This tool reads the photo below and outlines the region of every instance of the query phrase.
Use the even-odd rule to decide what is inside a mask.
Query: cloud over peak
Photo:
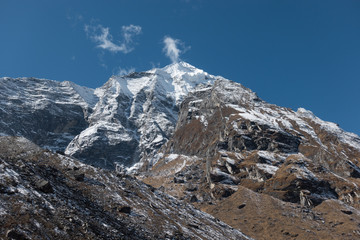
[[[117,67],[117,69],[116,67],[113,71],[113,74],[116,75],[122,76],[127,75],[131,73],[135,72],[135,68],[134,67],[128,68]]]
[[[166,56],[169,57],[172,62],[178,62],[179,60],[180,55],[190,49],[190,47],[186,47],[184,43],[178,39],[175,39],[168,36],[165,36],[163,40],[164,46],[163,51],[164,51]]]
[[[179,42],[179,40],[178,39],[174,39],[170,37],[166,36],[163,41],[164,45],[163,51],[165,52],[166,56],[170,58],[172,62],[178,62],[179,56],[179,55],[181,52],[180,48],[179,50],[177,46],[177,45]]]
[[[111,34],[108,27],[104,27],[99,24],[97,25],[85,25],[85,31],[88,37],[94,41],[97,45],[97,47],[115,53],[121,52],[125,54],[131,52],[134,48],[132,47],[133,37],[141,33],[141,27],[136,25],[122,26],[122,30],[123,40],[122,42],[119,41],[115,43]]]

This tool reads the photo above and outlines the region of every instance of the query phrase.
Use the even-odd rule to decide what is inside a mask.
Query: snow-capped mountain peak
[[[298,219],[291,224],[297,229],[307,219],[312,219],[312,225],[304,225],[304,231],[291,235],[302,239],[310,236],[307,230],[314,226],[324,232],[335,229],[327,217],[327,211],[338,221],[353,224],[352,232],[357,234],[360,213],[354,209],[360,207],[360,136],[343,131],[337,124],[321,120],[310,111],[300,108],[296,111],[265,102],[258,97],[256,93],[238,83],[216,76],[211,75],[185,62],[177,62],[164,67],[122,76],[112,76],[103,86],[93,90],[72,83],[30,78],[0,78],[0,135],[14,135],[23,136],[46,148],[62,152],[65,148],[65,155],[73,156],[90,165],[120,170],[117,165],[122,165],[138,172],[138,177],[157,188],[162,187],[167,192],[187,201],[197,202],[197,206],[232,224],[239,214],[246,216],[248,223],[239,223],[251,230],[265,216],[278,230],[276,239],[288,238],[290,234],[284,227],[284,223]],[[14,154],[6,160],[12,161],[14,168],[35,179],[26,169],[32,169],[33,164],[23,164],[23,154]],[[97,170],[85,165],[80,171],[93,169],[81,177],[86,184],[95,183],[92,178],[97,179]],[[59,165],[72,180],[71,159],[67,156],[60,159],[68,161]],[[20,183],[7,188],[0,186],[4,194],[23,191]],[[60,173],[47,168],[42,171],[46,177],[53,180]],[[290,218],[283,218],[285,202],[294,214],[289,214]],[[14,138],[4,138],[3,151],[11,140],[14,150]],[[337,239],[343,237],[344,230],[339,227],[339,235],[332,235]],[[13,177],[6,163],[3,167],[8,176]],[[109,171],[100,172],[121,179]],[[342,216],[339,221],[338,214],[333,214],[335,207]],[[49,152],[44,150],[44,156],[48,162]],[[35,161],[40,160],[37,154],[30,158]],[[281,216],[277,221],[273,221],[273,216]],[[25,141],[17,140],[19,145],[24,145]],[[271,225],[258,225],[265,229]],[[148,207],[159,210],[154,204]],[[275,201],[279,204],[273,209]],[[22,159],[13,159],[15,155]],[[45,166],[41,160],[41,169]],[[318,213],[325,209],[325,214]],[[316,238],[324,237],[323,233]],[[94,189],[99,189],[96,183]]]
[[[181,77],[187,74],[187,75],[192,76],[204,76],[209,75],[209,74],[200,69],[199,69],[188,63],[182,61],[180,62],[176,62],[166,66],[165,67],[160,70],[162,70],[171,75],[172,78]]]
[[[168,87],[169,96],[175,97],[176,103],[179,104],[182,100],[188,93],[188,92],[193,91],[196,86],[200,84],[212,84],[217,77],[211,75],[204,71],[193,66],[188,63],[181,61],[168,65],[161,69],[157,68],[148,71],[149,73],[153,73],[161,79],[166,82],[170,84],[170,90]]]
[[[123,76],[113,76],[101,87],[94,91],[99,99],[92,114],[88,117],[91,125],[71,141],[65,152],[81,159],[94,159],[96,165],[113,168],[116,162],[129,166],[154,154],[160,146],[162,146],[173,133],[177,119],[179,105],[189,92],[194,91],[199,84],[212,84],[218,78],[184,62],[170,64],[163,68],[158,68],[143,72],[133,73]]]
[[[173,135],[178,119],[179,107],[187,97],[190,113],[184,113],[183,120],[187,119],[189,114],[199,114],[195,116],[206,126],[206,116],[199,109],[200,104],[206,110],[209,105],[200,96],[210,96],[207,101],[216,102],[216,108],[223,107],[236,111],[238,115],[253,122],[260,122],[277,130],[286,131],[294,131],[293,122],[297,123],[299,129],[313,138],[316,142],[321,143],[314,129],[318,126],[336,135],[339,140],[355,148],[359,148],[359,137],[354,134],[346,133],[333,124],[324,122],[317,118],[310,112],[300,108],[297,113],[291,110],[268,104],[257,97],[255,93],[238,83],[233,82],[222,77],[212,75],[185,62],[177,62],[161,68],[157,68],[143,72],[137,72],[122,76],[113,76],[102,86],[94,90],[76,85],[70,82],[58,82],[49,80],[29,78],[14,79],[8,78],[2,78],[0,88],[2,95],[0,99],[0,135],[21,135],[35,140],[36,144],[55,150],[63,150],[66,145],[65,153],[101,167],[114,168],[114,164],[118,163],[129,167],[146,159],[150,159],[165,142]],[[20,120],[6,120],[23,113]],[[303,119],[310,119],[317,125],[312,126]],[[28,107],[28,111],[21,110],[24,105]],[[150,165],[156,161],[149,160]]]

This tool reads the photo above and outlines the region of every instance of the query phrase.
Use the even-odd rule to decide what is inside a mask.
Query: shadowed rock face
[[[1,105],[0,110],[0,135],[23,136],[33,141],[40,146],[57,151],[64,151],[66,147],[73,138],[88,126],[87,119],[88,115],[92,112],[91,108],[95,99],[91,89],[81,87],[69,82],[58,82],[49,80],[30,78],[20,78],[16,79],[8,78],[0,78],[0,101]],[[89,96],[89,99],[83,99],[80,93],[86,92]]]
[[[9,119],[9,124],[1,127],[0,131],[5,134],[23,136],[32,140],[41,146],[57,151],[64,151],[66,147],[73,137],[75,136],[88,126],[88,123],[86,122],[82,107],[74,105],[62,105],[58,106],[55,104],[47,105],[46,109],[32,110],[34,109],[23,109],[20,113],[12,112],[13,108],[6,112],[4,111],[0,113],[0,118],[4,120]],[[48,111],[53,108],[57,108],[57,112]],[[14,104],[10,107],[14,108]],[[15,118],[15,120],[13,116],[19,116]]]

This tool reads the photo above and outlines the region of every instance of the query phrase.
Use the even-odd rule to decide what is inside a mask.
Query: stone
[[[241,209],[245,207],[247,205],[244,203],[240,205],[239,204],[238,209]]]
[[[129,206],[120,206],[119,208],[118,206],[118,211],[122,213],[130,214],[131,212],[131,207]]]
[[[341,212],[343,212],[345,214],[349,215],[353,214],[353,212],[349,210],[341,210]]]
[[[47,181],[43,179],[41,179],[37,181],[35,185],[36,189],[41,191],[45,193],[53,193],[53,189],[50,183]]]
[[[190,199],[190,202],[194,203],[192,202],[197,202],[198,200],[198,198],[194,195],[192,195]]]
[[[29,239],[24,235],[26,234],[22,233],[15,229],[12,229],[8,231],[6,235],[8,239],[21,240],[25,240]]]
[[[80,181],[80,182],[84,181],[85,176],[82,172],[81,174],[78,174],[74,175],[74,177],[76,181]]]

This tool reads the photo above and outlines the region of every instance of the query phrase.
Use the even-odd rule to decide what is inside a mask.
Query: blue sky
[[[218,1],[204,0],[163,0],[73,1],[0,0],[0,76],[20,77],[24,76],[73,81],[78,84],[94,88],[101,86],[111,75],[134,70],[141,71],[170,64],[171,60],[164,50],[164,38],[169,37],[168,46],[174,43],[179,51],[178,58],[212,74],[221,75],[229,79],[239,82],[255,91],[263,99],[271,103],[295,109],[303,107],[312,111],[322,119],[338,123],[343,129],[360,134],[359,90],[360,86],[360,0],[304,0],[300,1],[282,0],[271,1],[249,0]]]

